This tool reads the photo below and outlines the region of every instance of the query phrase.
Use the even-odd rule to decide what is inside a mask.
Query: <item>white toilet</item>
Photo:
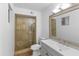
[[[40,50],[41,46],[39,44],[35,44],[31,46],[31,48],[33,51],[33,56],[39,56],[40,54]]]

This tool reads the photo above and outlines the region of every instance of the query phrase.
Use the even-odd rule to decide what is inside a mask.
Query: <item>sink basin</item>
[[[58,44],[59,51],[63,51],[61,52],[69,50],[69,48],[62,44]]]

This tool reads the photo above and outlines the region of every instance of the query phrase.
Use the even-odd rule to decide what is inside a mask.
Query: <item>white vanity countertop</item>
[[[42,42],[50,47],[64,56],[79,56],[79,50],[66,46],[57,42],[50,39],[45,39],[47,40],[41,40],[41,42]]]

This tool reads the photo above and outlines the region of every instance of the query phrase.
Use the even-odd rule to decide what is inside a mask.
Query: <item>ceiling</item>
[[[24,8],[28,9],[26,8],[34,10],[41,11],[50,6],[52,3],[14,3],[14,6]]]
[[[30,9],[38,11],[42,11],[51,6],[52,6],[52,10],[53,8],[54,7],[58,4],[60,3],[55,4],[57,3],[14,3],[14,6],[17,7],[28,9]],[[72,5],[75,5],[73,2]]]

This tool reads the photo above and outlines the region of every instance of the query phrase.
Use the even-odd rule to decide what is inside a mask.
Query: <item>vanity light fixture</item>
[[[62,4],[58,4],[54,10],[51,11],[55,14],[56,13],[57,13],[62,10],[69,8],[71,5],[70,3],[60,3]]]

